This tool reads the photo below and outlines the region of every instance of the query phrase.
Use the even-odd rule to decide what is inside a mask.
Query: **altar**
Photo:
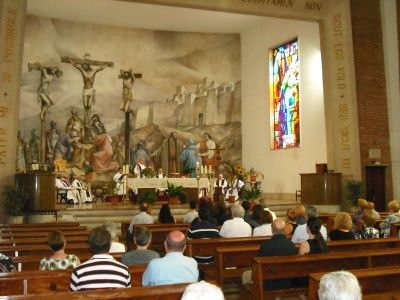
[[[184,188],[198,188],[202,189],[204,188],[208,190],[210,186],[210,182],[209,182],[208,178],[200,178],[199,181],[195,178],[128,178],[127,181],[128,188],[137,189],[144,188],[167,189],[167,182],[168,182],[177,186],[181,186]]]

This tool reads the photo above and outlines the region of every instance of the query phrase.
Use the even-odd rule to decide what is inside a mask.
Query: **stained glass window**
[[[300,72],[298,49],[298,41],[297,38],[271,50],[272,65],[271,74],[272,82],[271,93],[273,117],[272,140],[272,149],[282,149],[292,147],[298,147],[300,144],[300,117],[299,110],[300,106],[299,91],[299,70]]]

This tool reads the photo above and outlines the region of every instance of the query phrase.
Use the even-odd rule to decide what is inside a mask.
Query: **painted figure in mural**
[[[124,165],[125,161],[125,146],[123,134],[124,133],[120,133],[113,137],[113,143],[114,155],[114,159],[118,164],[120,166]]]
[[[216,149],[216,144],[209,133],[205,132],[204,134],[204,138],[197,146],[199,150],[199,154],[202,160],[202,164],[205,165],[209,166],[210,165],[214,167],[215,165],[215,151],[211,149]]]
[[[183,150],[179,156],[179,160],[183,162],[184,173],[186,174],[190,174],[192,178],[196,176],[196,164],[199,160],[197,147],[192,139],[187,140],[187,146]]]
[[[50,124],[50,128],[46,133],[46,161],[50,164],[52,164],[54,160],[54,152],[55,146],[59,138],[59,132],[57,127],[57,123],[55,121],[51,121]]]
[[[16,167],[16,172],[19,173],[26,173],[26,144],[24,139],[20,131],[18,131],[17,136],[17,144]]]
[[[69,162],[71,162],[73,158],[74,152],[73,143],[79,140],[79,137],[77,136],[75,131],[71,131],[70,133],[65,133],[61,135],[56,144],[54,148],[54,160],[60,158],[60,157]]]
[[[84,124],[83,120],[79,117],[77,112],[75,109],[71,109],[71,116],[68,120],[66,125],[65,132],[71,136],[78,136],[80,142],[83,140],[84,128]]]
[[[104,125],[100,119],[100,118],[98,114],[94,114],[91,119],[91,126],[92,134],[93,136],[103,134],[107,133]]]
[[[58,78],[62,76],[62,71],[58,67],[50,66],[43,66],[38,62],[33,63],[28,63],[28,71],[36,70],[41,72],[41,81],[37,91],[37,101],[41,106],[41,110],[40,117],[42,121],[44,121],[48,110],[54,103],[51,98],[49,94],[49,87],[52,82],[54,75]]]
[[[38,162],[39,162],[40,148],[40,139],[38,135],[36,133],[36,129],[32,129],[31,132],[31,137],[28,143],[29,163]]]
[[[135,79],[132,69],[126,70],[122,70],[121,68],[118,78],[123,79],[123,86],[122,101],[119,109],[125,112],[129,112],[130,108],[130,105],[133,99],[132,96],[132,90]]]
[[[145,166],[146,167],[147,166],[150,159],[150,155],[146,149],[145,149],[143,141],[139,141],[137,144],[135,149],[131,151],[131,157],[130,164],[132,169],[136,167],[136,166],[139,162]]]
[[[89,54],[85,54],[83,63],[80,59],[78,60],[73,59],[68,57],[68,62],[77,69],[81,72],[83,79],[84,84],[83,88],[83,92],[82,96],[85,115],[85,121],[89,122],[90,116],[91,108],[95,103],[95,90],[93,87],[96,73],[102,70],[111,64],[108,62],[103,62],[94,68],[94,63],[91,63]]]
[[[95,145],[96,149],[93,155],[91,165],[96,172],[101,172],[114,171],[118,169],[118,165],[113,159],[113,148],[111,143],[112,141],[111,137],[106,133],[106,130],[98,115],[94,114],[92,120],[92,126],[94,135],[93,144]]]

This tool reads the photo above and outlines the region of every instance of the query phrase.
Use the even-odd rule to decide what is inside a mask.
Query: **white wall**
[[[245,29],[241,32],[242,68],[242,126],[243,142],[242,149],[243,165],[247,168],[254,167],[266,175],[262,187],[265,193],[294,193],[296,189],[300,189],[300,178],[299,173],[315,172],[315,163],[326,163],[327,159],[326,138],[320,47],[319,30],[319,24],[317,23],[266,18],[254,26]],[[280,150],[271,150],[270,134],[269,79],[269,49],[297,36],[299,41],[300,70],[300,129],[301,139],[299,148]]]

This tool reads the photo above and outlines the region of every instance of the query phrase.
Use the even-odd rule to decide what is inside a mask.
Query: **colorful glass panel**
[[[300,117],[299,110],[300,106],[299,91],[299,70],[300,72],[298,49],[298,38],[272,49],[272,88],[271,92],[272,96],[273,122],[273,142],[272,149],[282,149],[292,147],[296,147],[300,145]]]

